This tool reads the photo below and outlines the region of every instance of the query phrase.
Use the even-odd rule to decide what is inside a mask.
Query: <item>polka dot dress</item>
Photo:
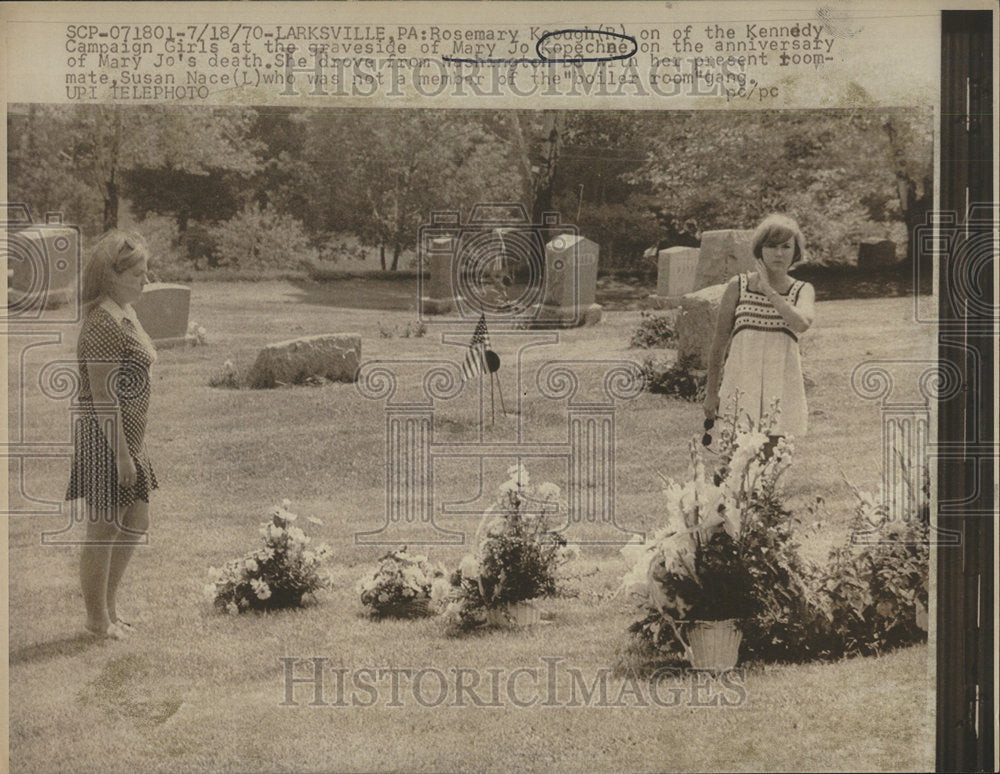
[[[128,508],[135,499],[149,502],[149,492],[159,487],[145,447],[144,438],[150,394],[150,367],[155,360],[155,350],[145,332],[126,315],[120,322],[101,304],[90,311],[83,325],[78,344],[80,389],[74,409],[74,456],[66,500],[85,497],[92,509]],[[114,444],[116,437],[113,406],[94,405],[88,363],[99,361],[112,365],[108,392],[117,399],[129,453],[134,461],[137,475],[134,486],[119,486],[115,454],[108,439]]]

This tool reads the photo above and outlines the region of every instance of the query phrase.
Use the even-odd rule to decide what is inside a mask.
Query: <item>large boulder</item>
[[[699,256],[695,277],[695,290],[726,282],[735,275],[754,270],[754,258],[752,252],[752,244],[753,230],[728,230],[707,231],[702,234]]]
[[[681,310],[676,322],[676,329],[678,345],[678,354],[680,358],[691,356],[693,369],[707,369],[710,350],[715,332],[719,308],[727,283],[723,283],[705,288],[682,296],[680,302]]]
[[[361,336],[354,334],[322,334],[267,345],[260,351],[248,377],[249,386],[256,388],[270,388],[283,384],[300,384],[315,379],[354,382],[361,357]]]

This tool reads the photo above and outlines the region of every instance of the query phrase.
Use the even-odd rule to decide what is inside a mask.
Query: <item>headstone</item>
[[[737,274],[754,270],[754,258],[752,252],[752,242],[753,230],[727,230],[703,232],[695,279],[694,290],[725,283]]]
[[[692,368],[707,369],[711,346],[714,338],[719,307],[726,288],[726,283],[706,287],[681,297],[681,311],[677,318],[676,325],[678,356],[682,358],[688,356],[693,357]]]
[[[267,345],[260,352],[248,376],[248,384],[254,388],[270,388],[281,385],[300,384],[313,378],[352,382],[356,381],[356,374],[361,358],[361,337],[356,334],[322,334]]]
[[[452,263],[454,256],[454,240],[449,237],[438,237],[430,240],[427,251],[422,256],[421,271],[429,275],[423,279],[423,293],[421,299],[421,313],[433,315],[445,314],[453,310],[456,304],[455,291],[452,282]]]
[[[664,298],[680,296],[695,290],[696,273],[700,255],[700,249],[693,247],[676,246],[659,251],[658,262],[658,274],[656,295]]]
[[[68,304],[76,294],[80,281],[79,231],[54,222],[6,230],[5,255],[7,259],[8,293],[11,305],[18,309],[55,308]]]
[[[187,344],[188,321],[191,289],[186,285],[166,283],[151,283],[144,286],[142,298],[133,306],[143,328],[153,341],[155,346],[160,349]]]
[[[545,292],[537,320],[542,323],[567,326],[582,325],[589,314],[593,318],[592,308],[595,304],[599,249],[596,243],[584,237],[566,234],[552,239],[545,247]]]
[[[860,242],[858,253],[858,268],[870,268],[892,266],[897,263],[895,242],[888,240],[882,240],[868,239]]]

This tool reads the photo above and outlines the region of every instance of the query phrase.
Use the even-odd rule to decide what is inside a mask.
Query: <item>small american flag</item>
[[[483,372],[485,365],[485,351],[490,345],[488,332],[484,313],[482,314],[475,329],[461,370],[463,380],[467,381]]]

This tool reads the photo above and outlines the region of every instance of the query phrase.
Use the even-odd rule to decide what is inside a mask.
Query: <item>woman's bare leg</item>
[[[149,504],[141,500],[135,500],[125,513],[121,529],[116,529],[115,544],[111,549],[106,591],[106,608],[111,622],[117,623],[116,597],[119,585],[136,546],[144,542],[149,523]]]
[[[87,617],[86,628],[95,633],[104,633],[112,623],[107,606],[109,573],[111,562],[112,547],[119,531],[114,511],[103,510],[88,508],[88,519],[85,542],[81,553],[80,568],[80,576]]]

